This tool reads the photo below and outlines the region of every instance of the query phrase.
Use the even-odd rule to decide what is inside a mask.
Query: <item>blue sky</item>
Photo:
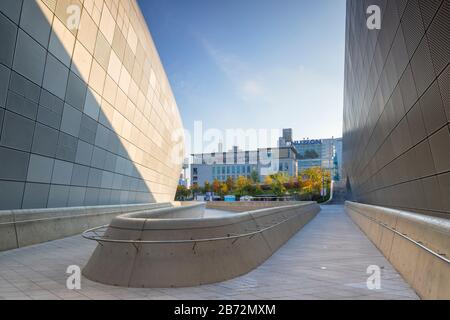
[[[194,121],[202,120],[204,129],[215,128],[222,130],[234,128],[251,129],[278,129],[289,127],[294,128],[294,138],[323,138],[342,135],[342,118],[345,34],[345,0],[138,0],[147,21],[176,98],[186,130],[193,131]]]

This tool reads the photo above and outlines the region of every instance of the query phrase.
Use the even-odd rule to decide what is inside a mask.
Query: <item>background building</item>
[[[333,179],[338,182],[341,176],[342,162],[342,138],[336,139],[332,138],[330,139],[304,140],[298,141],[294,141],[293,145],[296,149],[298,153],[298,164],[299,172],[314,167],[320,167],[324,170],[330,171]]]
[[[180,174],[179,183],[177,183],[181,186],[188,187],[189,185],[189,180],[187,175],[187,171],[189,168],[189,158],[184,158],[184,160],[182,166],[182,173]]]
[[[183,126],[171,89],[145,21],[135,0],[85,1],[14,0],[0,1],[0,209],[37,208],[173,201],[182,164],[173,162],[171,153],[174,145],[170,134]],[[73,14],[80,11],[80,24]]]
[[[278,146],[281,147],[293,146],[297,151],[298,169],[299,172],[309,168],[318,167],[331,172],[332,178],[336,181],[340,181],[342,176],[342,138],[320,139],[313,139],[315,140],[306,139],[295,141],[291,140],[293,136],[292,129],[283,129],[283,136],[279,138]]]
[[[297,153],[294,147],[291,147],[259,149],[255,151],[241,151],[235,146],[232,151],[220,153],[204,154],[198,154],[192,155],[191,174],[191,183],[196,183],[201,186],[207,181],[211,183],[214,179],[224,182],[230,177],[236,180],[240,175],[248,178],[252,177],[252,173],[255,172],[262,183],[265,176],[279,172],[283,172],[290,176],[297,176],[298,172],[297,163]]]
[[[283,129],[283,138],[286,143],[292,143],[293,139],[293,130],[290,128],[286,129]]]
[[[417,0],[403,1],[377,1],[383,14],[381,30],[370,30],[365,27],[367,1],[349,0],[347,4],[346,59],[345,73],[344,134],[343,152],[345,177],[354,200],[364,203],[397,208],[437,216],[450,217],[450,136],[449,129],[450,109],[450,0],[426,1]]]

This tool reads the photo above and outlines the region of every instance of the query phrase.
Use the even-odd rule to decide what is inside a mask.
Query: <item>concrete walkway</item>
[[[261,266],[244,276],[221,283],[192,288],[150,289],[120,288],[98,284],[83,278],[81,283],[82,289],[75,291],[66,289],[66,268],[70,265],[84,266],[97,244],[77,236],[28,247],[0,253],[0,299],[418,299],[417,295],[351,220],[345,214],[342,206],[324,206],[320,214]],[[378,265],[381,269],[381,290],[369,290],[365,284],[369,275],[365,272],[370,265]]]

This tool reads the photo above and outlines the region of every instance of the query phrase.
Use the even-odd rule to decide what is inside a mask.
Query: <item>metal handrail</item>
[[[125,211],[118,211],[98,212],[88,213],[84,210],[80,210],[76,212],[76,214],[67,213],[67,214],[59,216],[52,216],[43,218],[20,220],[16,220],[17,213],[13,213],[16,211],[32,211],[37,210],[35,209],[22,209],[12,210],[8,214],[13,217],[13,221],[0,222],[0,226],[4,225],[19,224],[31,223],[36,222],[40,222],[70,218],[85,217],[95,216],[109,214],[115,214],[119,215],[124,214],[131,213],[148,212],[148,209],[143,209],[139,208],[139,209],[123,212]],[[110,206],[100,206],[105,208],[108,207],[114,208],[121,207],[132,207],[136,205],[112,205]],[[168,206],[164,206],[165,203],[162,203],[162,205],[155,208],[156,210],[161,209],[172,208]],[[47,214],[49,213],[43,211],[46,209],[37,209],[43,212],[34,212],[31,214],[38,214],[42,213]],[[90,207],[74,207],[73,209],[83,208],[85,209]],[[53,210],[56,208],[49,208],[49,210]],[[22,213],[19,214],[22,215]]]
[[[87,235],[92,232],[96,233],[97,230],[108,227],[110,225],[105,225],[95,228],[89,229],[82,233],[82,237],[86,239],[96,241],[101,244],[101,242],[118,243],[141,244],[177,244],[188,243],[209,242],[236,239],[247,237],[251,237],[276,227],[286,222],[298,217],[298,214],[294,216],[283,220],[279,222],[268,227],[247,233],[243,234],[231,235],[230,233],[227,237],[223,237],[200,239],[195,239],[173,240],[128,240],[108,239],[101,236],[96,236],[98,237]]]
[[[365,214],[354,208],[351,209],[368,219],[393,232],[403,238],[407,240],[431,254],[449,264],[450,264],[450,259],[446,258],[444,254],[440,254],[427,247],[418,241],[417,241],[402,233],[382,222],[377,220],[376,219]]]

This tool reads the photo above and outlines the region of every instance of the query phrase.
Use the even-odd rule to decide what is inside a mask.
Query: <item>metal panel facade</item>
[[[145,21],[135,0],[16,0],[0,1],[0,209],[37,208],[173,201],[182,164],[172,161],[173,142],[172,133],[182,127],[182,122],[169,84]]]
[[[354,200],[364,203],[397,208],[431,215],[449,217],[450,209],[450,134],[449,130],[450,110],[450,0],[392,0],[376,1],[348,0],[347,7],[346,56],[344,110],[344,138],[343,151],[345,175],[349,182]],[[381,30],[369,30],[366,23],[369,15],[365,12],[370,5],[379,5],[382,14]]]

